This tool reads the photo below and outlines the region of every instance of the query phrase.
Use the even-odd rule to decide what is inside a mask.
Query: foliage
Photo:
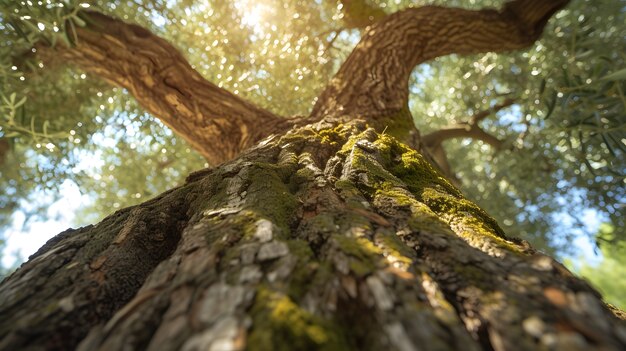
[[[93,221],[115,209],[138,203],[180,182],[188,172],[205,166],[204,162],[187,144],[142,110],[127,93],[63,63],[47,66],[29,57],[33,41],[44,40],[55,46],[74,43],[73,29],[85,21],[76,9],[95,9],[139,24],[175,44],[205,78],[255,103],[283,116],[306,115],[323,87],[359,39],[360,29],[355,27],[354,13],[345,13],[344,1],[221,0],[193,1],[54,1],[39,2],[32,1],[3,1],[0,7],[0,88],[3,95],[0,138],[11,146],[0,156],[0,226],[10,223],[10,215],[43,191],[53,191],[65,179],[71,179],[95,199],[92,208],[84,209],[84,221]],[[626,44],[625,16],[623,2],[577,0],[554,18],[541,41],[530,50],[503,55],[487,54],[468,57],[448,56],[417,68],[411,83],[411,110],[422,135],[448,124],[465,121],[472,114],[501,102],[507,96],[517,103],[482,122],[483,128],[504,141],[506,146],[497,152],[479,141],[450,140],[445,145],[454,170],[463,182],[463,190],[503,224],[507,233],[522,236],[546,250],[566,249],[565,243],[582,225],[562,218],[577,218],[583,209],[590,208],[616,227],[615,239],[623,239],[624,168],[626,105],[624,75]],[[478,8],[501,5],[504,1],[370,1],[352,2],[364,5],[361,11],[373,11],[377,17],[410,6],[433,4]]]
[[[586,226],[576,220],[583,208],[593,208],[600,216],[612,221],[617,228],[623,228],[624,179],[626,140],[626,101],[624,97],[625,81],[611,74],[626,66],[626,31],[623,4],[613,1],[575,1],[564,11],[558,14],[539,42],[531,50],[504,55],[491,53],[469,57],[450,56],[441,58],[426,67],[419,68],[411,108],[422,131],[434,130],[443,125],[467,121],[473,113],[486,110],[507,98],[514,99],[515,104],[482,122],[483,128],[506,143],[499,152],[480,142],[449,142],[447,148],[452,164],[469,196],[497,217],[508,233],[524,237],[541,247],[550,246],[567,250],[567,243],[578,230],[584,230]],[[616,237],[621,239],[626,236],[621,232]],[[564,224],[572,221],[574,226]]]
[[[605,242],[599,246],[603,258],[601,262],[594,264],[580,257],[576,263],[571,260],[566,261],[566,264],[580,275],[586,279],[601,292],[606,301],[622,309],[626,309],[626,297],[623,292],[626,291],[626,282],[623,278],[626,274],[626,245],[622,242],[618,245],[613,245],[609,244],[614,237],[615,233],[613,227],[604,223],[596,236]]]

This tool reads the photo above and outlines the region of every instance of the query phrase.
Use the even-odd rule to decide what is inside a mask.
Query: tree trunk
[[[231,162],[190,175],[185,184],[143,204],[114,213],[99,224],[64,232],[53,238],[0,286],[0,350],[243,350],[387,350],[623,350],[626,346],[626,326],[602,304],[599,294],[552,259],[529,248],[525,243],[506,238],[493,219],[466,199],[417,153],[388,135],[378,134],[358,121],[347,122],[326,120],[263,142]]]
[[[61,233],[46,244],[17,271],[0,284],[0,350],[245,350],[620,350],[626,348],[626,326],[601,301],[600,295],[554,260],[531,249],[525,242],[507,238],[494,220],[468,200],[418,153],[394,138],[413,128],[406,101],[408,76],[416,64],[444,54],[521,49],[537,39],[550,16],[569,0],[518,0],[507,2],[502,11],[475,11],[429,7],[401,11],[374,24],[321,95],[310,117],[296,121],[282,119],[204,81],[171,45],[142,28],[91,12],[92,24],[76,32],[78,40],[73,47],[38,47],[38,56],[58,56],[113,83],[127,88],[146,109],[170,126],[213,163],[229,162],[188,176],[186,184],[145,203],[116,212],[98,224]],[[239,153],[275,132],[250,150]]]

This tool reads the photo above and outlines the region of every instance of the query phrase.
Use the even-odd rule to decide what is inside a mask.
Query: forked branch
[[[545,25],[552,14],[565,6],[570,0],[516,0],[507,3],[501,11],[489,9],[477,11],[433,6],[406,9],[385,17],[366,31],[360,42],[321,95],[312,112],[312,118],[321,118],[329,114],[349,114],[367,118],[372,122],[393,116],[406,107],[408,96],[408,82],[410,73],[416,65],[438,57],[450,54],[470,54],[493,51],[500,52],[521,49],[531,45],[541,34]]]

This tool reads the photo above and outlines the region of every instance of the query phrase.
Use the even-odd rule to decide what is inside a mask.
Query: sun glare
[[[235,0],[235,6],[239,11],[241,15],[241,21],[242,25],[247,26],[254,30],[255,34],[262,34],[264,31],[264,16],[266,12],[266,7],[264,4],[260,4],[259,1],[241,0]]]
[[[245,9],[242,18],[242,24],[254,27],[260,25],[261,15],[261,9],[257,6],[250,8],[246,11]]]

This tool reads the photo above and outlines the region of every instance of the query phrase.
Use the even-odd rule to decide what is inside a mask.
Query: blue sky
[[[17,211],[13,216],[12,226],[5,233],[6,244],[0,257],[2,258],[1,264],[5,267],[10,267],[36,252],[49,239],[72,226],[78,208],[87,205],[90,201],[89,197],[82,195],[77,185],[69,180],[65,180],[60,187],[62,198],[54,203],[48,208],[47,213],[49,220],[43,221],[31,221],[24,226],[24,221],[27,219],[23,211]],[[46,196],[42,191],[41,196]]]

